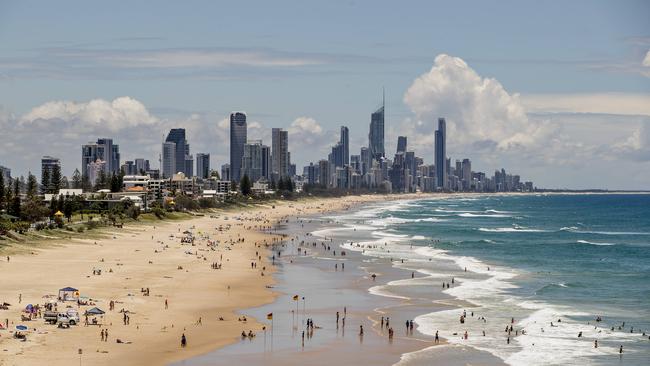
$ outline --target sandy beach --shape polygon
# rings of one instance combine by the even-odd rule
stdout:
[[[161,365],[193,357],[237,341],[242,331],[261,332],[262,325],[249,317],[246,322],[239,321],[238,310],[259,306],[273,301],[276,295],[273,291],[273,267],[268,261],[268,246],[282,238],[262,230],[285,217],[345,210],[353,206],[376,200],[413,198],[415,196],[351,196],[340,198],[277,202],[238,211],[225,211],[178,222],[164,222],[148,225],[133,225],[117,230],[106,239],[57,242],[47,248],[35,250],[30,254],[13,255],[0,261],[0,301],[11,304],[8,310],[0,310],[0,321],[8,321],[8,329],[0,330],[0,365],[64,365],[81,360],[82,364]],[[76,302],[57,303],[59,312],[67,306],[78,309],[82,324],[63,329],[45,323],[41,318],[21,322],[21,313],[28,304],[44,304],[46,295],[56,295],[59,289],[68,286],[77,288],[88,306],[78,306]],[[84,311],[96,306],[105,311],[106,315],[95,317],[101,325],[84,325]],[[12,332],[19,323],[30,327],[25,342],[12,338]],[[190,231],[195,239],[194,244],[180,243],[185,231]],[[186,334],[188,346],[181,348],[181,334]],[[108,341],[102,341],[101,330],[108,330]],[[114,310],[109,310],[110,301],[114,301]],[[148,297],[142,290],[149,288]]]

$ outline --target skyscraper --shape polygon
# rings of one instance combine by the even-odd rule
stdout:
[[[190,153],[190,149],[186,137],[185,129],[181,128],[175,128],[170,130],[169,134],[167,136],[165,141],[175,143],[174,160],[175,164],[172,174],[183,172],[188,177],[192,177],[193,165],[193,159]]]
[[[405,136],[398,136],[397,147],[397,153],[402,152],[406,152],[407,148],[407,137]]]
[[[176,172],[176,144],[173,142],[163,142],[162,147],[162,166],[161,164],[162,176],[164,178],[171,178]]]
[[[288,137],[288,131],[278,128],[272,128],[272,150],[271,154],[272,166],[272,172],[277,174],[278,178],[285,178],[289,176],[289,168]]]
[[[448,171],[446,155],[446,123],[444,118],[438,118],[438,128],[435,132],[435,157],[436,179],[436,186],[441,189],[448,189],[447,179]]]
[[[105,162],[101,166],[101,167],[107,175],[114,173],[119,175],[120,163],[119,145],[114,145],[112,139],[106,138],[99,138],[96,143],[91,143],[82,145],[82,175],[87,176],[88,174],[88,164],[94,163],[98,160]],[[93,169],[97,169],[96,165]]]
[[[266,145],[262,145],[262,176],[266,181],[270,180],[272,171],[271,170],[271,151],[270,147]]]
[[[141,158],[136,158],[134,162],[135,164],[136,174],[141,175],[146,174],[146,172],[150,170],[150,165],[149,160],[148,160]]]
[[[196,175],[200,178],[207,179],[210,174],[210,154],[204,153],[196,153]]]
[[[250,141],[244,145],[244,151],[242,161],[240,176],[248,176],[250,182],[255,182],[262,177],[262,167],[263,163],[262,152],[262,140],[253,140],[255,141]]]
[[[246,114],[241,112],[233,112],[230,116],[230,180],[239,182],[241,178],[241,172],[242,160],[244,153],[244,146],[247,141],[247,129]]]
[[[369,132],[369,147],[370,155],[371,159],[379,161],[383,157],[385,156],[384,141],[384,102],[382,99],[382,106],[373,113],[371,115],[371,120]]]
[[[341,126],[340,139],[340,143],[342,146],[342,159],[343,165],[349,165],[350,161],[349,146],[349,131],[348,127],[344,126]]]
[[[369,172],[372,166],[369,151],[370,150],[366,147],[361,147],[360,151],[361,169],[360,167],[361,174],[365,174]]]
[[[42,176],[45,175],[46,170],[48,175],[48,176],[52,178],[52,173],[56,165],[60,169],[61,166],[60,159],[54,157],[48,156],[43,156],[41,160],[41,168]]]

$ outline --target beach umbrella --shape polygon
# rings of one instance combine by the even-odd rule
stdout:
[[[18,325],[14,328],[16,328],[16,330],[21,331],[27,331],[29,328],[27,326],[23,325]]]

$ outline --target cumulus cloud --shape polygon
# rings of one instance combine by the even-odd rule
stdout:
[[[646,55],[643,61],[643,66],[648,67],[650,67],[650,50],[648,51],[647,51]]]
[[[482,77],[465,62],[459,58],[441,54],[435,58],[433,67],[426,73],[417,78],[404,94],[404,101],[417,117],[417,127],[433,126],[438,117],[446,117],[449,138],[452,143],[464,145],[478,144],[482,146],[491,146],[500,150],[529,147],[536,144],[551,131],[545,123],[534,123],[528,119],[526,111],[517,94],[509,94],[498,80]]]
[[[292,151],[292,162],[296,162],[299,155],[305,163],[307,160],[316,161],[327,156],[327,152],[330,148],[335,140],[335,132],[331,131],[326,131],[314,118],[302,116],[297,118],[293,121],[288,129],[290,144],[290,148]]]
[[[650,117],[647,117],[627,139],[618,143],[613,146],[613,150],[618,153],[621,157],[629,158],[640,161],[650,161]]]
[[[21,118],[21,123],[27,125],[37,123],[41,121],[49,121],[55,125],[68,124],[74,124],[85,129],[85,127],[99,126],[111,131],[116,131],[120,129],[142,125],[153,125],[159,120],[150,114],[146,107],[141,102],[126,96],[117,98],[112,101],[108,101],[101,99],[95,99],[88,102],[56,101],[48,102],[32,109]]]

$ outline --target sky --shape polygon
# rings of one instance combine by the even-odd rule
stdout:
[[[439,116],[447,119],[449,157],[453,160],[470,158],[474,170],[490,173],[502,167],[546,188],[650,189],[650,2],[644,1],[242,1],[0,1],[0,165],[11,168],[13,176],[40,172],[40,156],[49,155],[61,158],[63,173],[69,176],[81,163],[81,145],[101,137],[112,137],[120,146],[122,161],[146,157],[156,169],[163,139],[171,127],[186,127],[192,153],[210,153],[213,170],[228,162],[228,117],[231,111],[247,112],[250,139],[262,138],[269,145],[272,126],[288,129],[291,158],[301,172],[304,165],[326,157],[342,124],[350,127],[351,155],[366,145],[371,112],[381,105],[382,89],[386,96],[386,151],[389,158],[394,154],[398,135],[407,135],[409,148],[432,165],[434,124]]]

